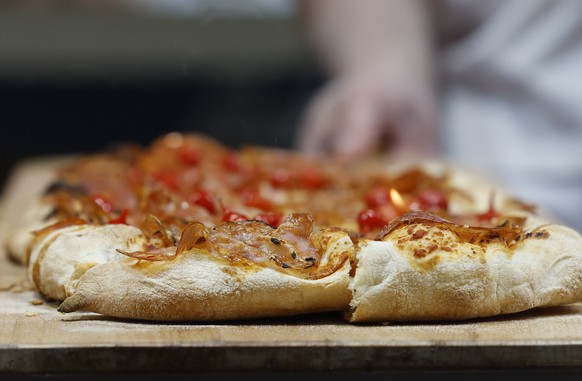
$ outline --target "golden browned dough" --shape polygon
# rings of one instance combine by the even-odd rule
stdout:
[[[233,262],[216,256],[203,249],[194,248],[177,256],[173,260],[159,261],[146,261],[129,258],[125,260],[92,267],[78,279],[72,279],[67,288],[71,293],[58,309],[62,312],[71,312],[80,309],[117,317],[152,320],[188,320],[201,321],[272,317],[327,311],[344,311],[351,300],[351,293],[348,289],[350,264],[350,259],[353,255],[353,245],[347,234],[339,230],[333,229],[321,232],[327,236],[327,247],[320,261],[324,262],[339,254],[345,259],[335,272],[318,279],[306,279],[293,274],[298,270],[253,264],[247,261]]]
[[[472,229],[435,219],[416,216],[396,224],[378,241],[365,240],[360,242],[357,254],[357,268],[350,285],[354,295],[345,318],[351,322],[432,320],[454,320],[513,313],[537,307],[567,304],[582,301],[582,237],[576,231],[561,225],[550,224],[533,216],[528,217],[524,230],[506,231],[506,235],[498,234],[500,229]]]

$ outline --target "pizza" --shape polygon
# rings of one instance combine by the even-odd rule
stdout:
[[[534,205],[522,202],[488,180],[443,163],[389,163],[376,156],[357,159],[307,155],[290,150],[250,145],[231,148],[206,135],[173,133],[164,134],[147,146],[126,143],[107,151],[83,155],[58,168],[51,183],[32,205],[5,243],[11,256],[25,267],[30,282],[44,298],[56,301],[60,312],[89,311],[113,317],[165,321],[217,321],[264,318],[328,312],[338,312],[346,322],[423,321],[459,320],[513,313],[539,307],[569,304],[582,301],[582,237],[575,230],[537,214]]]

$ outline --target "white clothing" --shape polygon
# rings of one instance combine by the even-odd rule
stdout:
[[[582,1],[576,0],[444,0],[443,11],[447,18],[447,34],[467,33],[463,37],[446,45],[441,57],[444,74],[443,109],[444,148],[449,160],[470,168],[480,169],[523,200],[537,204],[541,212],[582,231]]]

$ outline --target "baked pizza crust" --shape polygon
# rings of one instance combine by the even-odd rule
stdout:
[[[447,246],[441,246],[430,254],[422,257],[415,256],[413,250],[403,250],[397,243],[398,238],[407,235],[411,226],[403,226],[381,241],[362,240],[357,255],[357,269],[349,287],[354,292],[346,318],[350,322],[443,320],[456,320],[490,316],[518,312],[537,307],[561,305],[582,301],[582,238],[579,233],[567,227],[554,224],[546,224],[544,220],[531,216],[525,230],[534,231],[541,229],[549,234],[546,238],[536,238],[535,234],[510,248],[495,240],[483,248],[473,244],[461,242],[454,233],[444,234],[444,238],[431,236],[436,230],[430,231],[424,238],[428,244],[431,240],[444,240]],[[455,246],[452,252],[441,248]]]
[[[350,258],[353,254],[353,245],[348,235],[336,229],[329,238],[327,249],[321,261],[326,261],[330,256],[345,253],[346,258],[341,267],[329,275],[318,279],[303,278],[281,268],[267,267],[247,262],[236,263],[213,255],[202,249],[197,249],[179,254],[175,259],[159,261],[143,261],[130,258],[92,267],[78,279],[71,279],[67,288],[70,293],[58,309],[62,312],[84,310],[122,318],[177,321],[183,320],[206,321],[275,317],[327,311],[344,311],[348,306],[352,295],[348,289],[350,265]]]
[[[66,297],[65,287],[73,276],[77,277],[93,266],[105,263],[125,259],[123,255],[118,253],[115,249],[130,250],[140,250],[147,241],[140,230],[131,226],[120,224],[98,226],[88,225],[74,225],[58,229],[46,235],[32,248],[28,262],[27,274],[29,279],[40,293],[49,298],[61,301]]]
[[[27,207],[20,219],[8,233],[5,240],[5,245],[7,253],[10,259],[17,263],[24,264],[27,250],[31,242],[34,238],[33,232],[46,226],[54,222],[47,218],[53,207],[39,199],[35,202]]]

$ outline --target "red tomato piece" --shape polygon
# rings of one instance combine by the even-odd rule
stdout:
[[[200,206],[206,209],[209,213],[214,214],[216,213],[216,205],[214,196],[207,191],[203,189],[199,189],[191,194],[188,198],[188,203]]]
[[[153,173],[152,176],[154,181],[165,186],[169,190],[174,191],[178,191],[178,182],[177,175],[171,171],[165,170],[160,170]]]
[[[200,162],[201,158],[201,154],[197,148],[190,146],[184,146],[178,150],[178,155],[182,163],[191,166],[195,166]]]
[[[482,221],[490,221],[499,216],[499,213],[495,210],[494,205],[494,196],[493,192],[490,196],[489,204],[489,208],[487,212],[477,215],[477,220]]]
[[[358,214],[357,220],[361,233],[365,235],[366,234],[374,230],[383,228],[389,221],[381,212],[376,209],[366,209]]]
[[[234,152],[230,151],[228,151],[222,158],[222,163],[224,168],[231,172],[238,172],[241,170],[241,166],[239,158]]]
[[[364,200],[368,208],[375,208],[381,205],[384,205],[392,202],[390,196],[389,192],[389,188],[382,186],[375,186],[368,190],[365,196]]]
[[[318,170],[314,168],[307,168],[301,175],[301,185],[305,188],[311,190],[315,190],[323,188],[327,184],[327,180],[322,173]]]
[[[266,213],[255,215],[254,220],[262,221],[266,223],[272,227],[275,228],[279,227],[283,220],[283,216],[281,213],[271,212],[270,213]]]
[[[495,210],[492,204],[491,204],[488,211],[484,213],[480,214],[477,215],[477,220],[482,221],[490,221],[497,217],[499,215],[497,211],[495,211]]]
[[[283,168],[279,168],[274,171],[269,180],[272,186],[276,188],[290,187],[294,183],[293,178],[291,172],[287,169]]]
[[[225,211],[223,217],[223,221],[228,222],[233,222],[249,220],[249,218],[243,214],[233,211]]]
[[[421,209],[429,211],[434,210],[446,210],[448,207],[448,200],[445,194],[441,190],[435,189],[426,189],[428,190],[421,191],[417,197],[418,202]]]
[[[240,196],[241,200],[244,205],[252,207],[266,211],[272,210],[272,206],[271,202],[263,197],[256,191],[252,189],[246,189],[240,190]]]
[[[126,208],[122,210],[122,211],[118,217],[110,220],[109,223],[112,224],[123,224],[127,225],[127,221],[128,209]]]
[[[130,186],[135,187],[142,183],[143,179],[143,174],[140,169],[134,167],[130,167],[127,173],[128,179]]]

